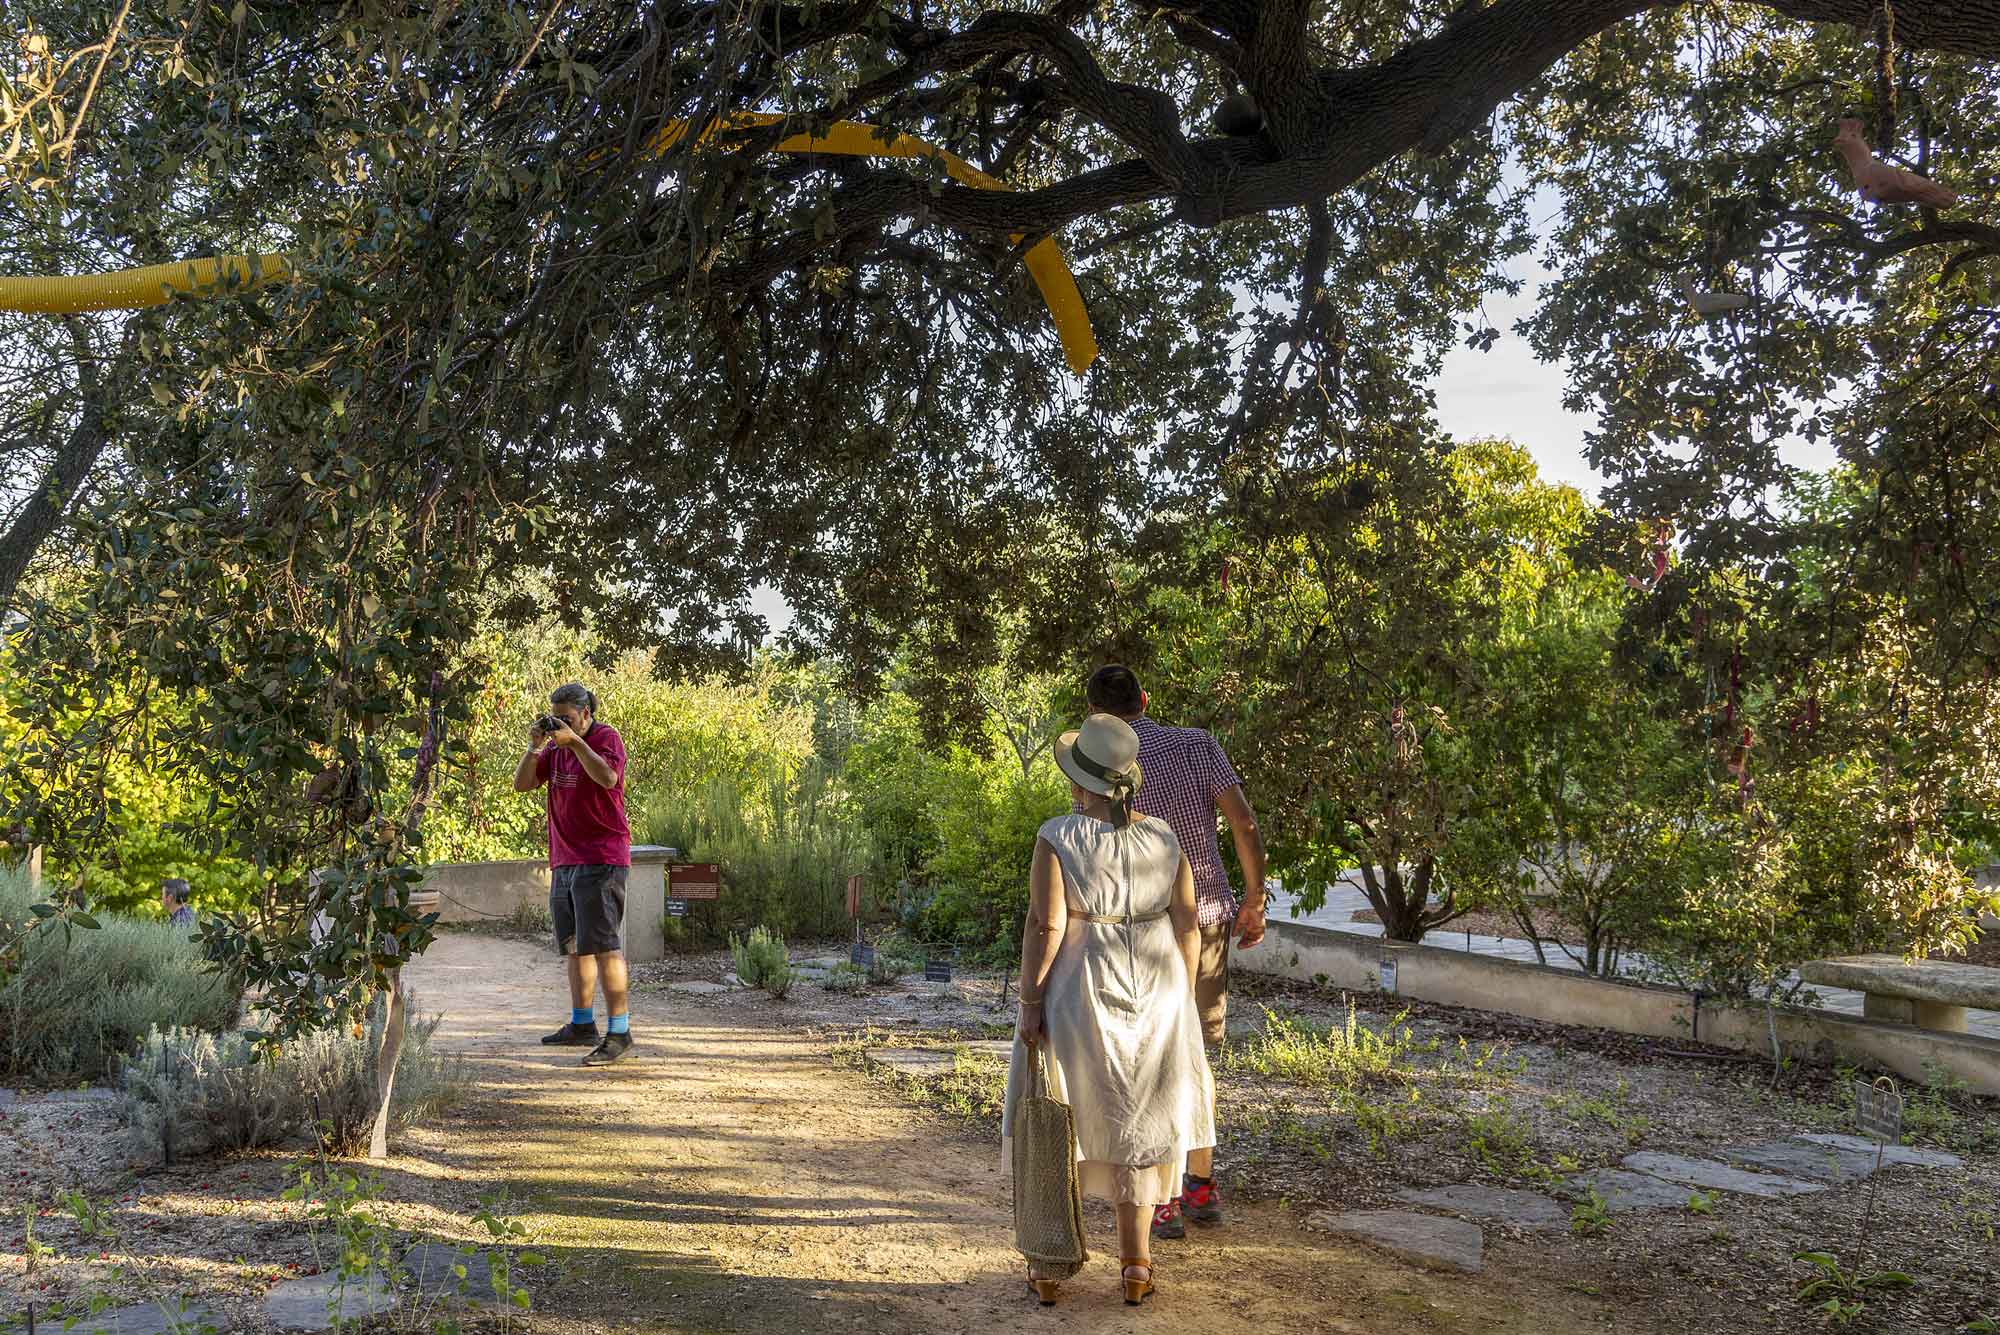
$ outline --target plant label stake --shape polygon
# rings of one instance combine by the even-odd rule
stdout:
[[[952,979],[954,951],[947,950],[935,955],[927,954],[922,975],[926,981],[949,983]]]
[[[1867,1234],[1872,1218],[1880,1172],[1887,1145],[1900,1142],[1904,1117],[1904,1099],[1893,1077],[1883,1076],[1871,1082],[1856,1079],[1852,1082],[1855,1101],[1855,1117],[1857,1129],[1861,1135],[1874,1141],[1877,1147],[1875,1170],[1871,1175],[1868,1199],[1857,1240],[1858,1252],[1860,1239]]]
[[[1379,961],[1379,974],[1380,988],[1383,992],[1394,995],[1397,990],[1397,960],[1385,958]]]

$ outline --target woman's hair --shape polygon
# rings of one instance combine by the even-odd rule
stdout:
[[[175,877],[162,880],[161,890],[170,898],[178,903],[185,903],[190,896],[191,890],[188,881],[182,878]]]
[[[1130,668],[1118,663],[1099,668],[1090,678],[1087,685],[1087,698],[1090,705],[1099,710],[1122,717],[1143,712],[1145,705],[1145,697],[1138,678]]]
[[[597,711],[597,701],[593,693],[580,683],[572,682],[559,687],[550,693],[550,704],[567,704],[587,710],[594,718]]]

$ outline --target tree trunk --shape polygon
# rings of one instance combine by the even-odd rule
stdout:
[[[76,423],[65,440],[56,446],[47,470],[0,539],[0,605],[11,603],[20,581],[44,543],[58,530],[69,508],[114,433],[117,401],[123,383],[124,351],[105,377],[99,374],[97,356],[84,323],[72,315],[64,319],[77,359],[79,400]]]
[[[1405,878],[1400,864],[1392,858],[1379,864],[1363,863],[1361,868],[1364,892],[1381,921],[1388,939],[1414,944],[1420,942],[1427,928],[1423,920],[1427,897],[1427,879],[1419,868],[1419,878],[1414,882]]]
[[[391,973],[389,996],[377,1064],[377,1106],[370,1139],[369,1158],[378,1161],[387,1158],[387,1136],[396,1069],[405,1033],[407,1016],[400,967]]]

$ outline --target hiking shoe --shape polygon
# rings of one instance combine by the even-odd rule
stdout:
[[[1212,1179],[1205,1182],[1184,1173],[1184,1189],[1180,1201],[1183,1216],[1186,1220],[1199,1225],[1209,1225],[1222,1223],[1224,1218],[1219,1202],[1219,1193]]]
[[[1159,1240],[1176,1240],[1185,1238],[1185,1228],[1182,1211],[1182,1202],[1178,1197],[1169,1202],[1156,1206],[1151,1229],[1152,1238]]]
[[[595,1023],[585,1026],[572,1022],[565,1024],[555,1032],[544,1036],[541,1041],[544,1045],[559,1046],[593,1046],[598,1043],[600,1035]]]
[[[584,1057],[582,1064],[586,1066],[602,1066],[611,1064],[625,1055],[632,1045],[632,1039],[629,1033],[607,1033],[596,1047]]]

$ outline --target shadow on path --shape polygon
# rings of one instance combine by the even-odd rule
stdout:
[[[539,1046],[567,1009],[559,960],[529,944],[448,933],[408,972],[422,1008],[446,1013],[435,1043],[468,1059],[476,1088],[450,1125],[447,1166],[512,1191],[536,1248],[557,1263],[536,1284],[535,1330],[751,1331],[779,1335],[828,1330],[943,1332],[1070,1328],[1234,1332],[1518,1332],[1537,1335],[1636,1328],[1630,1315],[1577,1295],[1520,1290],[1504,1274],[1440,1277],[1294,1227],[1285,1210],[1232,1200],[1229,1226],[1157,1248],[1160,1295],[1140,1309],[1122,1306],[1108,1210],[1089,1212],[1093,1260],[1054,1309],[1036,1307],[1022,1280],[997,1147],[895,1102],[860,1073],[836,1068],[813,1039],[772,1027],[749,1001],[693,1008],[653,993],[634,996],[634,1056],[605,1071],[580,1068],[580,1051]]]

